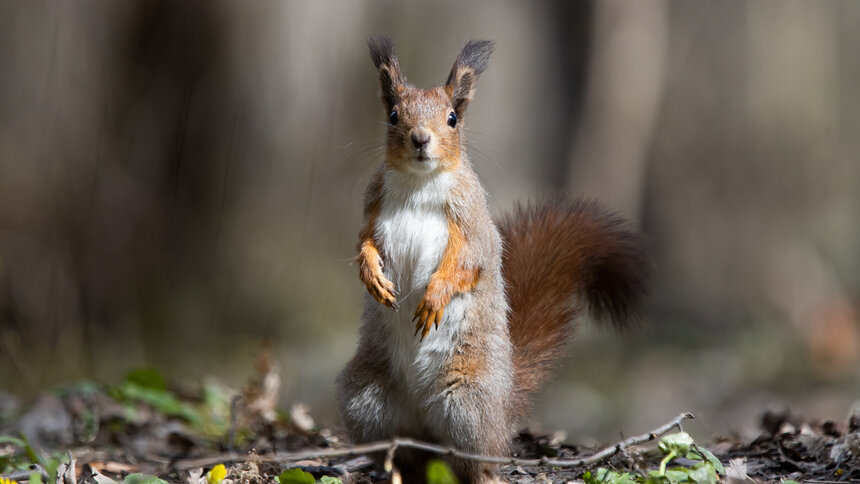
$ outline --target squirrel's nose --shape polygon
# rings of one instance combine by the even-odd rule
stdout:
[[[430,133],[426,129],[418,128],[413,130],[411,136],[412,142],[416,149],[421,149],[425,147],[430,141]]]

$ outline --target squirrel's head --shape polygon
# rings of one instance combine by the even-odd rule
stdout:
[[[380,96],[385,108],[388,126],[386,159],[393,168],[418,174],[429,174],[437,171],[454,169],[461,161],[461,142],[463,122],[467,106],[473,97],[477,79],[486,68],[494,44],[490,41],[469,41],[462,48],[444,85],[428,89],[417,88],[407,83],[405,75],[401,72],[393,43],[388,36],[384,35],[367,40],[372,60],[378,72],[380,81]]]

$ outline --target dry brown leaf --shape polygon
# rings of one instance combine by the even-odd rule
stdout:
[[[102,462],[97,461],[88,463],[91,469],[100,473],[105,473],[105,472],[114,474],[129,473],[134,473],[138,471],[138,467],[134,465],[117,462],[114,461]]]

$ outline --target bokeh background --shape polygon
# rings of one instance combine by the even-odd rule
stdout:
[[[284,383],[281,403],[306,402],[321,425],[337,425],[332,379],[354,350],[363,291],[351,266],[364,186],[380,159],[384,117],[364,39],[387,31],[396,41],[408,79],[424,87],[443,82],[460,46],[468,38],[493,38],[498,46],[466,119],[470,154],[490,193],[494,214],[508,211],[514,202],[557,190],[601,198],[632,219],[647,237],[657,272],[648,325],[621,337],[586,325],[571,346],[571,355],[528,424],[537,429],[567,431],[572,441],[607,440],[655,427],[684,410],[696,413],[703,433],[750,432],[763,410],[787,408],[810,417],[842,419],[860,392],[860,4],[846,1],[454,1],[140,1],[34,2],[0,1],[0,388],[24,399],[59,383],[85,378],[114,382],[133,366],[154,366],[174,378],[199,379],[210,375],[241,386],[265,338],[272,340]]]

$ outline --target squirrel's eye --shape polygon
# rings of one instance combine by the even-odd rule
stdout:
[[[389,115],[389,123],[392,125],[396,125],[398,121],[398,114],[396,110],[392,110],[390,114]]]
[[[448,126],[452,127],[452,128],[456,127],[457,122],[457,118],[456,113],[452,112],[448,114],[447,122]]]

